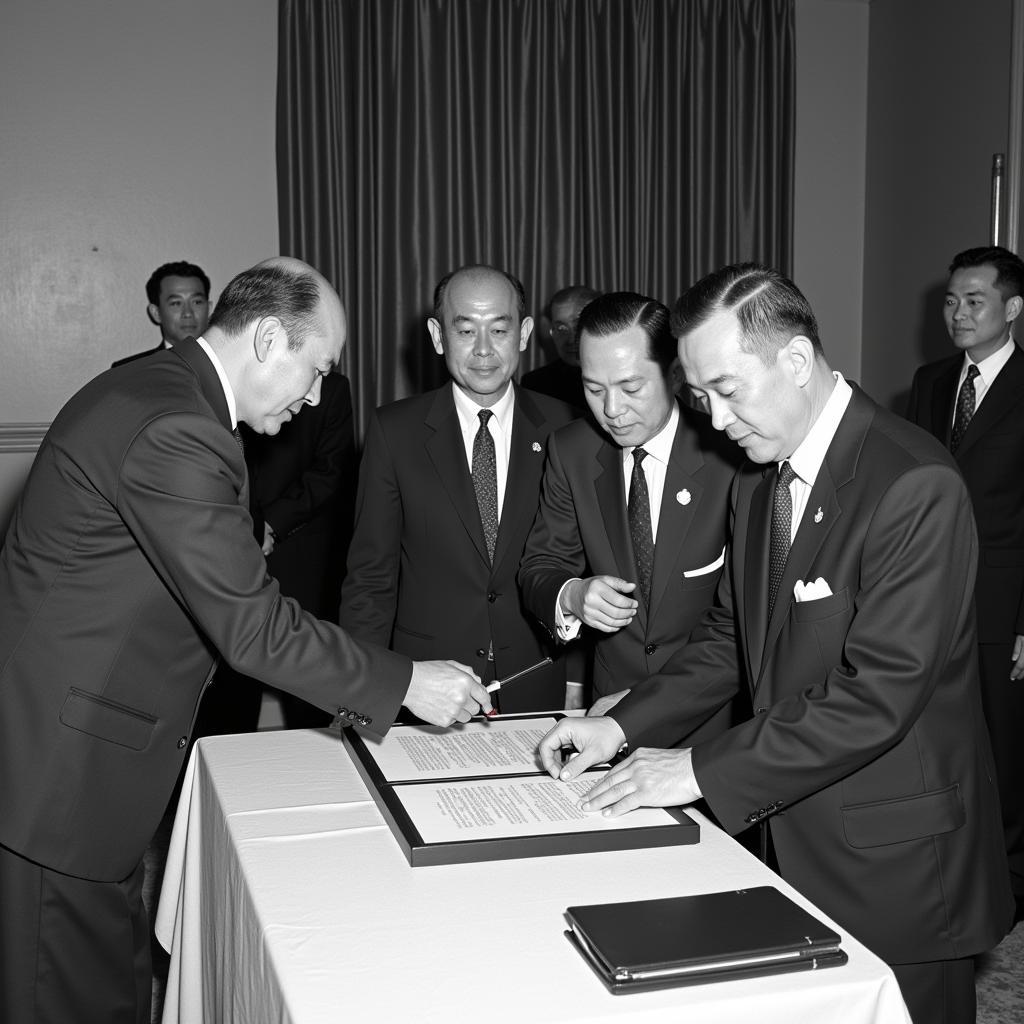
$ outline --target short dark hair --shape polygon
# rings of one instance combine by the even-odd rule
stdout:
[[[584,332],[598,338],[620,333],[634,326],[640,327],[648,337],[648,356],[659,365],[666,377],[676,356],[676,343],[669,330],[669,312],[666,306],[654,299],[629,291],[606,293],[595,298],[584,307],[577,324],[577,338],[581,337]]]
[[[999,291],[1004,302],[1015,296],[1024,297],[1024,263],[1019,256],[1001,246],[987,246],[968,249],[957,254],[949,266],[949,275],[960,269],[992,265],[996,270],[995,286]]]
[[[804,335],[810,340],[816,353],[823,355],[816,318],[805,297],[791,280],[776,270],[756,263],[747,262],[726,266],[709,274],[688,289],[673,305],[670,331],[675,338],[680,338],[700,326],[718,312],[727,311],[736,315],[741,331],[741,350],[758,356],[765,365],[772,365],[781,347],[796,335]]]
[[[179,261],[163,264],[155,270],[146,283],[146,292],[149,303],[159,306],[161,285],[164,278],[172,276],[198,278],[202,283],[205,294],[208,299],[210,292],[210,279],[200,267],[187,261]]]
[[[261,264],[242,272],[230,281],[220,296],[209,322],[209,326],[218,328],[228,335],[237,335],[253,322],[267,316],[278,317],[288,336],[288,349],[295,350],[301,348],[307,336],[321,326],[319,312],[321,294],[318,279],[311,271],[298,271],[272,264]]]
[[[588,286],[575,284],[564,287],[555,292],[551,297],[548,304],[549,313],[557,305],[571,302],[581,310],[601,294]]]
[[[433,304],[433,316],[443,326],[443,304],[448,286],[453,277],[464,272],[488,272],[497,274],[506,279],[513,289],[516,297],[519,321],[522,321],[526,313],[526,296],[524,287],[519,279],[513,275],[499,268],[483,264],[472,264],[455,269],[444,276],[438,283],[434,291]]]

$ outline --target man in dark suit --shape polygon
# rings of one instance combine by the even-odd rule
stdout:
[[[411,657],[450,657],[471,666],[486,681],[501,678],[536,663],[554,650],[544,629],[524,610],[516,582],[517,567],[536,511],[548,434],[572,418],[572,411],[557,400],[518,389],[510,382],[533,328],[520,282],[504,272],[487,266],[466,266],[443,278],[435,291],[434,314],[426,323],[436,352],[444,357],[453,381],[432,392],[378,408],[370,423],[361,465],[355,527],[342,592],[341,623],[352,635],[382,643]],[[498,697],[504,712],[561,708],[566,700],[564,667],[557,661],[518,680]]]
[[[1019,739],[1024,718],[1024,473],[1024,356],[1011,336],[1012,325],[1019,320],[1024,302],[1024,261],[1002,247],[983,247],[963,251],[953,259],[945,300],[945,323],[958,354],[919,368],[914,377],[907,416],[950,448],[969,491],[978,528],[980,552],[975,592],[982,699],[997,768],[1005,838],[1018,921],[1024,916],[1024,746]]]
[[[210,281],[205,272],[196,265],[183,260],[162,265],[155,270],[146,283],[147,313],[150,319],[161,331],[161,341],[159,345],[120,359],[111,364],[115,367],[166,349],[187,338],[199,337],[205,330],[209,319],[210,305],[209,301]]]
[[[716,602],[687,644],[659,675],[632,690],[605,717],[562,721],[540,744],[550,774],[569,779],[628,744],[632,753],[589,792],[583,808],[614,814],[636,807],[686,804],[702,796],[730,834],[765,822],[781,875],[892,966],[915,1024],[974,1021],[974,955],[997,944],[1013,917],[992,759],[980,702],[972,594],[978,551],[970,499],[950,454],[929,435],[881,408],[827,367],[807,300],[786,277],[753,263],[718,270],[692,287],[677,303],[671,320],[688,386],[709,410],[714,426],[737,442],[751,460],[738,474],[732,491],[732,539]],[[674,743],[696,719],[730,699],[745,678],[755,713],[716,738],[679,749],[661,749]],[[563,745],[582,751],[563,768],[559,754]]]
[[[551,298],[547,313],[541,317],[541,328],[554,344],[556,359],[522,375],[522,387],[559,399],[582,412],[587,408],[582,382],[577,334],[577,324],[580,314],[587,304],[597,297],[598,293],[586,286],[572,285],[561,289]]]
[[[629,291],[594,298],[581,314],[578,346],[585,390],[593,420],[578,420],[556,431],[550,438],[539,511],[524,552],[519,575],[525,604],[563,642],[575,640],[584,624],[595,633],[593,714],[604,714],[630,687],[658,671],[686,639],[712,601],[724,562],[729,484],[740,460],[738,450],[714,431],[706,415],[679,404],[672,391],[671,368],[676,359],[676,343],[669,330],[669,311],[661,303]],[[721,711],[723,728],[728,721],[726,708]]]
[[[402,703],[420,717],[444,726],[490,705],[486,691],[469,671],[450,663],[421,663],[350,638],[337,626],[318,621],[281,595],[265,566],[248,511],[244,459],[233,429],[237,421],[273,435],[305,405],[318,402],[322,377],[334,367],[345,339],[345,311],[329,283],[300,261],[277,259],[244,272],[228,284],[205,336],[104,373],[75,394],[56,417],[37,455],[0,554],[0,1001],[0,1020],[11,1021],[149,1022],[150,980],[148,932],[141,896],[142,856],[179,773],[200,697],[219,655],[240,671],[290,691],[377,735],[385,734]]]

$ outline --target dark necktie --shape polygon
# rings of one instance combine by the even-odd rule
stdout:
[[[769,574],[769,591],[768,614],[770,619],[773,609],[775,600],[785,569],[791,543],[793,506],[790,485],[796,474],[786,460],[779,467],[774,496],[771,527]]]
[[[644,603],[648,606],[653,571],[654,547],[649,494],[646,478],[642,468],[643,459],[649,454],[642,448],[637,446],[633,451],[633,467],[627,507],[632,544],[639,577],[639,584]]]
[[[978,366],[973,362],[969,365],[966,377],[959,391],[950,441],[950,451],[955,453],[974,414],[976,403],[976,396],[974,380],[979,374]]]
[[[479,412],[480,425],[474,439],[472,455],[472,477],[489,558],[492,564],[498,530],[498,511],[495,446],[493,438],[488,428],[488,421],[492,415],[492,411],[484,409]]]

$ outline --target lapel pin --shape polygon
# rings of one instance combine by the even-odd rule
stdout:
[[[691,493],[686,488],[677,493],[676,498],[678,503],[684,506],[689,504],[692,500]]]
[[[542,453],[542,447],[540,443],[535,440],[532,444],[532,451],[535,453]]]
[[[814,519],[815,524],[820,524],[823,518],[823,512],[821,507],[819,506],[815,514]]]

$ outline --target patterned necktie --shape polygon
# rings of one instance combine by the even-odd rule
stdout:
[[[479,412],[480,425],[474,439],[472,455],[472,477],[489,558],[493,564],[496,540],[498,532],[498,511],[495,444],[487,424],[493,412],[485,409]]]
[[[959,391],[950,441],[950,451],[955,453],[970,422],[975,412],[976,396],[974,380],[979,374],[978,366],[973,362],[969,365],[966,377]]]
[[[634,555],[638,571],[640,589],[645,605],[649,605],[649,600],[654,558],[654,546],[648,486],[642,467],[643,461],[648,454],[642,447],[636,447],[633,451],[633,467],[627,507],[630,531]]]
[[[787,460],[779,466],[774,496],[771,527],[769,572],[769,593],[768,614],[770,619],[776,597],[785,568],[791,543],[793,506],[790,484],[796,475]]]

